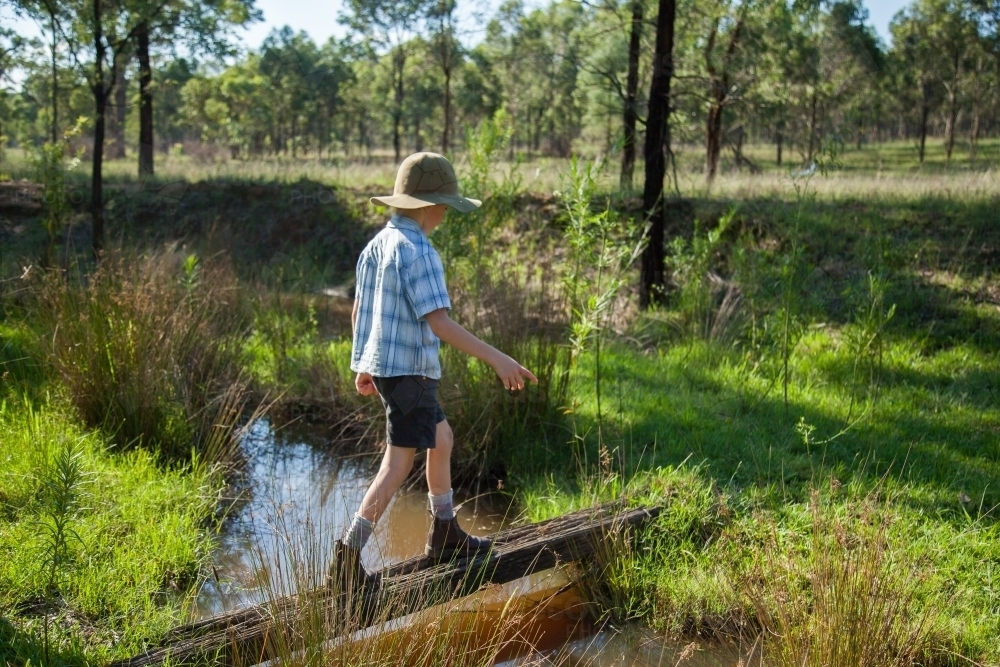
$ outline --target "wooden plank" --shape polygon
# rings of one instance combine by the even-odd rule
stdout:
[[[494,548],[489,555],[435,566],[422,556],[382,570],[382,586],[361,595],[330,595],[323,591],[312,591],[220,615],[178,628],[169,633],[161,645],[129,659],[114,663],[110,667],[149,667],[169,662],[172,666],[204,663],[244,667],[275,657],[286,638],[294,635],[297,620],[303,618],[306,608],[311,618],[319,614],[328,620],[328,627],[354,631],[473,593],[484,586],[504,583],[553,567],[558,563],[589,559],[608,536],[625,528],[644,524],[657,515],[660,508],[623,509],[620,505],[611,504],[576,512],[540,523],[516,527],[494,535]]]

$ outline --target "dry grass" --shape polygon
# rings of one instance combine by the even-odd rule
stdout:
[[[276,664],[286,666],[341,664],[352,665],[487,666],[541,649],[552,650],[586,627],[587,606],[573,586],[575,572],[563,568],[502,585],[487,587],[468,597],[452,601],[446,592],[429,588],[411,590],[409,594],[381,592],[376,609],[362,609],[359,594],[341,591],[339,583],[326,578],[334,545],[321,525],[290,525],[279,510],[268,535],[255,538],[261,546],[254,554],[255,581],[260,582],[259,603],[274,616],[286,616],[289,599],[295,602],[291,620],[268,635],[268,651]],[[237,656],[237,663],[256,664],[258,656]],[[326,585],[325,594],[299,594],[303,591],[317,591]]]

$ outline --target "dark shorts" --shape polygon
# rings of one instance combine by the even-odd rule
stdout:
[[[445,420],[446,416],[437,399],[438,381],[421,376],[407,376],[393,377],[374,377],[373,381],[386,411],[387,421],[387,441],[389,445],[408,448],[430,449],[435,447],[437,424]]]

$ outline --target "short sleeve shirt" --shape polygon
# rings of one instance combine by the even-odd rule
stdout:
[[[364,249],[359,258],[356,271],[356,298],[358,302],[358,314],[353,337],[351,370],[380,377],[394,377],[404,375],[418,375],[440,380],[439,341],[424,318],[431,311],[451,307],[441,259],[416,221],[396,214]]]

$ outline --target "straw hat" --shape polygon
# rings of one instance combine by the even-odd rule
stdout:
[[[406,209],[421,208],[438,204],[445,204],[463,213],[471,212],[481,205],[481,201],[463,197],[459,194],[458,181],[451,163],[442,155],[430,152],[420,152],[407,157],[399,166],[392,195],[370,198],[372,203]]]

